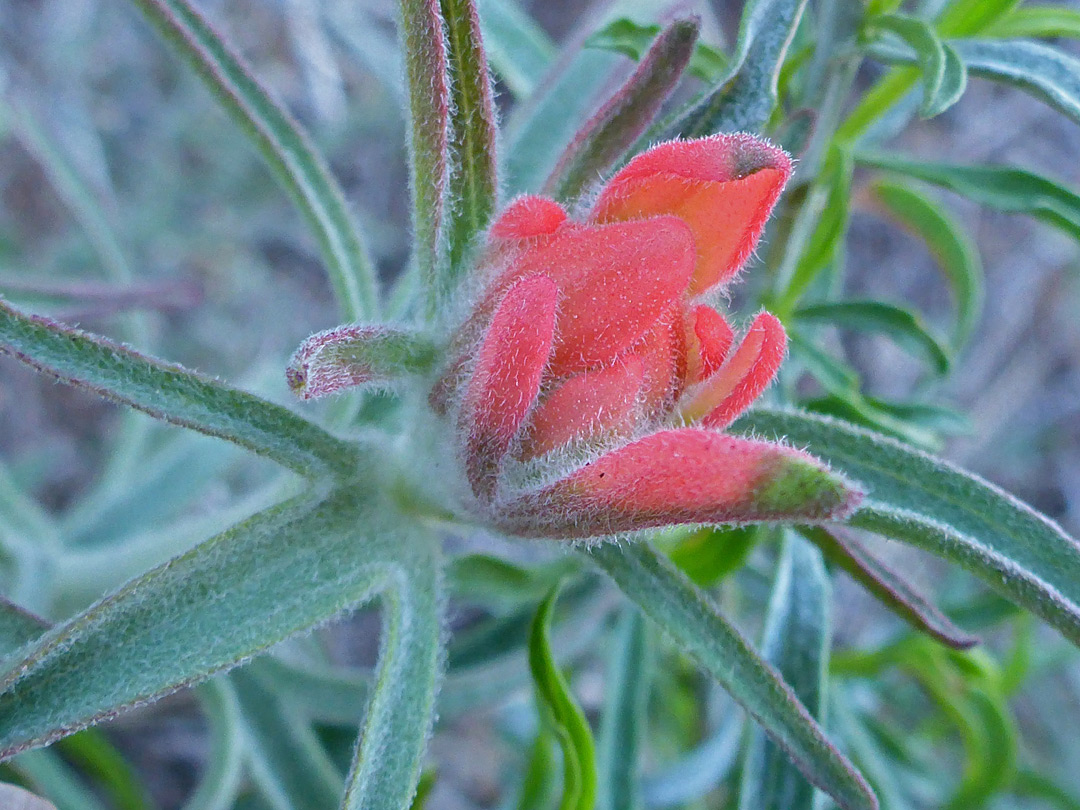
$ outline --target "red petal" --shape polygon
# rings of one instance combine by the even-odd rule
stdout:
[[[515,283],[499,303],[479,350],[475,365],[470,376],[461,414],[461,429],[466,438],[466,472],[473,489],[478,497],[490,498],[494,491],[499,466],[537,397],[554,338],[557,291],[555,283],[544,276],[532,276]]]
[[[740,269],[754,248],[777,199],[791,172],[791,161],[783,151],[747,134],[724,134],[691,141],[670,141],[637,156],[608,182],[590,217],[597,222],[621,221],[664,214],[678,215],[690,226],[695,238],[698,259],[689,293],[695,296],[730,278]]]
[[[694,264],[693,238],[683,221],[673,217],[657,217],[647,220],[601,226],[564,225],[557,233],[523,249],[514,259],[501,283],[512,278],[542,274],[555,281],[559,290],[559,333],[551,362],[552,375],[563,376],[611,364],[624,351],[641,338],[667,308],[684,294]]]
[[[679,429],[654,434],[606,455],[553,484],[500,506],[501,521],[509,530],[523,535],[575,538],[597,536],[680,523],[727,523],[790,519],[817,521],[837,518],[849,513],[859,500],[860,493],[808,454],[780,445],[734,437],[709,430]]]
[[[567,218],[565,210],[554,200],[544,197],[531,195],[519,197],[510,203],[492,226],[490,233],[492,237],[503,239],[521,239],[544,235],[553,234]]]
[[[723,316],[711,307],[704,305],[699,305],[690,312],[688,319],[688,359],[687,382],[692,383],[698,382],[714,374],[722,365],[732,344],[734,336],[731,327]]]
[[[530,420],[531,426],[523,441],[522,456],[526,459],[544,454],[575,441],[593,439],[603,434],[624,435],[633,429],[637,410],[637,398],[642,385],[643,365],[639,358],[630,356],[601,371],[587,372],[572,377],[552,392],[536,410]]]
[[[650,419],[668,410],[680,394],[686,370],[687,347],[684,327],[685,315],[681,303],[662,314],[651,328],[631,350],[632,354],[640,358],[643,364],[643,380],[641,388],[641,399],[645,418]]]
[[[786,334],[780,321],[770,313],[763,312],[756,317],[739,347],[719,370],[686,395],[685,402],[679,409],[682,419],[688,424],[700,421],[705,426],[719,429],[728,425],[757,398],[773,379],[783,360],[786,349]]]

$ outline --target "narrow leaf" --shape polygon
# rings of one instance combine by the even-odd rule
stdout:
[[[943,187],[980,203],[999,210],[1027,214],[1062,230],[1076,239],[1080,239],[1080,196],[1077,192],[1050,179],[1026,170],[1006,166],[984,165],[966,165],[926,162],[872,152],[864,152],[855,155],[858,163],[901,174]]]
[[[871,28],[889,32],[901,38],[915,53],[921,69],[923,82],[923,98],[920,113],[925,119],[942,113],[958,100],[966,85],[966,69],[956,52],[944,45],[932,27],[924,21],[907,15],[897,14],[884,14],[873,18],[867,23]]]
[[[585,42],[586,47],[612,51],[623,54],[638,62],[643,58],[661,30],[661,26],[657,24],[642,24],[622,16],[593,33]],[[686,69],[687,73],[712,84],[716,81],[727,66],[727,58],[720,48],[699,41],[694,47],[689,63]]]
[[[14,785],[4,783],[0,783],[0,805],[7,810],[57,810],[53,804]]]
[[[879,601],[914,628],[955,649],[967,649],[977,644],[980,640],[958,627],[931,602],[906,581],[902,574],[878,560],[851,536],[836,529],[827,529],[820,527],[805,527],[799,531],[817,546],[830,562],[842,569]]]
[[[759,132],[774,111],[778,98],[777,86],[779,73],[806,6],[806,0],[751,0],[744,8],[735,52],[728,71],[716,84],[714,89],[677,119],[667,131],[668,137],[697,137],[718,132],[744,131]]]
[[[702,665],[764,729],[813,784],[830,794],[842,809],[877,808],[877,803],[868,786],[843,755],[829,741],[821,728],[771,666],[761,659],[739,632],[718,613],[707,597],[667,560],[660,556],[645,541],[621,545],[603,543],[590,550],[589,556],[610,576],[627,597]]]
[[[869,488],[867,499],[850,521],[852,525],[921,547],[955,562],[985,580],[996,591],[1045,619],[1073,642],[1080,644],[1080,545],[1053,522],[984,480],[889,438],[824,417],[791,411],[758,408],[736,423],[732,430],[768,437],[781,437],[799,446],[811,447],[815,454]]]
[[[49,627],[49,623],[0,596],[0,658],[5,657],[19,648],[43,635]]]
[[[941,375],[948,372],[950,365],[950,352],[932,333],[918,314],[904,308],[879,301],[838,301],[814,304],[803,307],[796,311],[795,318],[804,323],[827,323],[846,328],[883,334],[891,338],[901,347],[927,362]]]
[[[284,408],[177,366],[146,357],[120,344],[40,317],[24,315],[0,301],[0,353],[9,354],[34,368],[61,381],[135,408],[164,421],[231,441],[306,476],[333,473],[349,476],[356,468],[357,448],[336,438]]]
[[[182,810],[231,810],[240,790],[243,765],[243,742],[237,698],[225,677],[210,680],[196,691],[210,730],[210,737],[206,768],[201,777],[197,787],[183,806]]]
[[[575,701],[569,685],[554,660],[549,639],[549,627],[558,591],[555,587],[540,605],[533,620],[529,636],[529,664],[535,685],[538,705],[541,709],[545,724],[549,726],[559,743],[563,759],[563,791],[559,810],[592,810],[595,803],[597,778],[592,733],[584,714]]]
[[[657,37],[633,74],[579,131],[562,155],[547,182],[545,192],[561,200],[574,199],[600,178],[645,131],[678,83],[690,61],[699,32],[699,22],[695,19],[675,21]]]
[[[817,720],[823,723],[826,703],[828,662],[831,633],[830,605],[831,587],[819,551],[793,532],[785,536],[783,548],[766,617],[762,653],[766,660],[775,667],[798,699]],[[760,729],[753,729],[747,746],[741,781],[739,810],[812,810],[814,797],[814,787],[795,769],[776,744],[767,739]]]
[[[379,661],[341,810],[407,810],[416,795],[422,772],[423,758],[434,721],[436,696],[443,665],[443,601],[438,538],[426,535],[408,537],[409,549],[397,552],[402,562],[387,580],[382,601],[383,619]]]
[[[956,303],[957,316],[951,343],[954,350],[963,345],[971,335],[981,311],[983,298],[983,272],[978,250],[960,224],[947,213],[940,204],[909,186],[890,181],[876,181],[872,193],[888,214],[924,240],[949,283]]]
[[[445,197],[447,188],[450,103],[447,63],[447,53],[439,0],[400,0],[400,35],[409,101],[408,132],[410,147],[410,181],[412,192],[415,254],[418,270],[427,287],[429,311],[448,292],[444,279],[440,279]]]
[[[641,614],[636,609],[628,609],[623,614],[614,632],[612,649],[605,682],[605,705],[601,724],[598,757],[598,810],[638,810],[641,806],[639,778],[641,749],[647,734],[647,719],[646,712],[651,673],[651,664],[648,646],[648,629]]]
[[[451,135],[450,148],[454,161],[449,180],[449,196],[454,204],[449,214],[448,233],[450,245],[449,273],[453,276],[448,282],[451,286],[464,269],[461,263],[475,237],[487,227],[494,207],[497,190],[497,128],[490,76],[481,34],[481,27],[474,0],[441,0],[442,14],[446,29],[451,70]]]
[[[982,32],[984,36],[1012,39],[1017,38],[1038,38],[1051,37],[1080,38],[1080,10],[1065,7],[1048,5],[1025,5],[996,20],[993,24]]]
[[[435,542],[426,535],[414,536],[388,504],[379,503],[353,488],[318,499],[304,495],[261,513],[142,576],[22,650],[20,660],[6,662],[6,675],[0,683],[0,758],[38,746],[208,677],[399,583],[409,567],[402,556],[413,543]]]
[[[300,125],[255,79],[249,67],[215,32],[188,0],[131,0],[146,18],[201,78],[225,110],[252,141],[295,202],[316,237],[345,320],[356,320],[373,315],[377,308],[376,273],[341,190],[327,166]]]
[[[247,669],[238,669],[229,674],[247,744],[247,763],[253,782],[269,803],[280,810],[323,810],[337,806],[342,794],[343,780],[312,730],[279,696],[264,688]]]

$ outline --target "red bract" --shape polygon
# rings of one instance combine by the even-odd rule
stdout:
[[[775,376],[786,350],[786,333],[775,316],[760,312],[733,350],[735,333],[725,317],[700,299],[732,279],[750,255],[792,168],[785,152],[749,135],[721,135],[694,141],[669,141],[636,157],[603,187],[592,210],[581,220],[571,219],[556,201],[531,195],[514,200],[493,225],[481,263],[491,280],[458,337],[459,355],[437,388],[436,400],[444,409],[460,391],[458,418],[466,470],[474,494],[497,523],[518,534],[587,537],[674,523],[718,523],[776,519],[824,520],[846,514],[859,498],[857,492],[811,457],[783,445],[727,436],[719,432],[750,406]],[[526,465],[522,471],[557,480],[530,489],[505,485],[502,475],[509,464]]]

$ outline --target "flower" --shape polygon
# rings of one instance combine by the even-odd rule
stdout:
[[[792,170],[788,155],[760,139],[738,134],[664,143],[637,156],[604,185],[587,215],[576,220],[555,200],[527,195],[512,202],[491,227],[480,264],[488,280],[476,306],[457,336],[454,360],[432,394],[433,405],[456,421],[466,475],[477,502],[495,524],[516,534],[589,537],[677,523],[729,523],[775,519],[828,520],[850,513],[861,494],[811,456],[785,445],[732,436],[722,432],[772,381],[785,355],[786,335],[780,322],[766,311],[758,314],[737,344],[729,321],[710,304],[746,263]],[[540,472],[540,484],[511,485],[506,470],[515,467]]]

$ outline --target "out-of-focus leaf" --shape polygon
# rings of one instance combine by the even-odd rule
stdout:
[[[939,203],[907,185],[886,181],[877,181],[873,187],[874,196],[888,214],[897,220],[906,228],[923,239],[949,282],[956,303],[957,317],[951,343],[955,349],[963,345],[971,335],[981,311],[983,296],[983,269],[977,249],[960,224],[946,212]]]
[[[932,334],[920,315],[907,309],[880,301],[879,300],[826,302],[803,306],[795,312],[796,320],[805,323],[825,323],[856,330],[883,334],[891,338],[895,343],[915,356],[927,361],[938,374],[945,374],[949,370],[951,358],[949,350]]]
[[[437,537],[426,535],[408,538],[411,547],[386,581],[382,601],[383,617],[379,659],[341,810],[407,810],[415,797],[422,774],[424,754],[434,721],[436,696],[443,669],[442,642],[444,603],[441,578],[441,552]]]
[[[562,752],[563,791],[559,806],[561,810],[593,810],[596,800],[597,778],[594,743],[591,730],[583,712],[576,702],[565,678],[554,660],[548,635],[551,617],[558,591],[555,587],[540,605],[533,621],[529,636],[529,663],[535,686],[538,706],[542,715],[542,722],[548,726],[558,741]]]
[[[231,441],[305,475],[333,473],[350,476],[357,464],[356,449],[284,408],[176,366],[141,355],[121,344],[35,316],[24,315],[0,301],[0,351],[11,355],[34,368],[60,380],[130,406],[168,422]]]
[[[1014,9],[1008,14],[999,18],[995,22],[982,32],[984,36],[1004,38],[1040,38],[1049,37],[1080,38],[1080,10],[1063,6],[1047,5],[1026,5]]]
[[[621,545],[604,542],[588,553],[638,607],[711,674],[739,702],[787,754],[811,782],[829,794],[843,810],[878,807],[875,798],[861,776],[827,738],[822,730],[772,667],[762,660],[733,626],[720,616],[709,600],[673,564],[654,551],[645,541]]]
[[[302,496],[255,516],[139,578],[20,651],[20,659],[5,661],[6,674],[0,682],[0,755],[5,756],[55,740],[130,707],[147,702],[220,671],[389,588],[402,588],[416,563],[409,551],[435,542],[394,514],[393,508],[354,488],[320,497]]]
[[[546,74],[556,53],[556,46],[547,35],[518,5],[514,0],[477,0],[484,41],[492,68],[514,96],[520,101],[532,93],[541,77]]]
[[[778,99],[777,80],[789,46],[804,12],[806,0],[751,0],[744,8],[735,50],[728,69],[708,94],[679,117],[664,133],[669,137],[695,137],[725,131],[759,131],[772,114]]]
[[[75,771],[56,751],[50,750],[28,751],[11,763],[23,782],[28,785],[35,793],[45,796],[56,805],[56,810],[107,810],[104,805],[91,788],[80,779]]]
[[[571,555],[545,564],[522,567],[496,556],[484,554],[465,554],[454,557],[448,564],[446,573],[448,588],[458,598],[505,604],[518,604],[535,601],[542,598],[562,579],[578,570],[580,561]]]
[[[605,173],[648,127],[664,102],[677,85],[690,60],[699,31],[699,23],[693,19],[675,21],[658,35],[632,75],[578,132],[559,160],[544,189],[558,199],[574,199]]]
[[[187,0],[132,0],[139,10],[207,85],[222,106],[250,138],[293,199],[316,236],[345,320],[357,320],[373,315],[377,309],[376,273],[340,188],[303,129],[255,79],[249,67],[229,47]]]
[[[958,649],[967,649],[978,643],[978,638],[967,633],[956,625],[932,603],[912,586],[896,571],[877,560],[856,540],[835,530],[830,530],[820,527],[805,527],[799,530],[820,549],[828,560],[845,571],[884,605],[917,630],[927,634],[948,646]]]
[[[643,779],[642,792],[646,806],[650,808],[680,806],[695,799],[699,799],[720,785],[736,765],[743,735],[743,725],[741,715],[737,713],[729,713],[715,733],[681,759],[664,769]]]
[[[410,181],[412,192],[412,216],[415,242],[414,253],[417,269],[427,288],[429,313],[450,289],[449,280],[439,277],[443,270],[441,260],[444,243],[444,218],[448,176],[450,101],[446,44],[439,0],[400,0],[400,35],[409,104],[408,127]]]
[[[741,567],[758,541],[758,529],[754,527],[722,528],[713,527],[704,527],[693,530],[670,551],[668,557],[699,587],[709,587]]]
[[[757,408],[739,420],[732,430],[785,441],[809,450],[867,488],[869,493],[849,524],[918,546],[962,565],[999,592],[1045,619],[1074,643],[1080,644],[1080,545],[1053,522],[995,486],[971,474],[886,437],[824,417],[793,411]]]
[[[1080,195],[1055,181],[1032,172],[1012,167],[988,165],[966,165],[926,162],[881,153],[861,152],[854,155],[858,163],[911,177],[946,188],[984,205],[1003,211],[1027,214],[1058,228],[1075,238],[1080,239]]]
[[[1013,13],[1023,0],[954,0],[945,5],[935,22],[935,27],[943,37],[970,37],[980,34],[999,19]]]
[[[920,110],[922,117],[931,118],[945,111],[959,99],[966,86],[966,68],[953,49],[942,42],[934,30],[927,22],[911,16],[900,14],[883,14],[868,20],[869,28],[890,32],[901,38],[916,54],[922,74],[923,86],[923,100]]]
[[[605,685],[605,704],[601,724],[598,751],[598,793],[597,810],[638,810],[641,806],[639,777],[640,769],[640,750],[646,735],[646,708],[652,671],[648,641],[648,630],[642,616],[635,609],[627,609],[615,629]]]
[[[49,623],[0,596],[0,660],[24,645],[40,637],[49,627]]]
[[[452,158],[448,192],[453,204],[449,211],[448,234],[450,242],[449,273],[451,287],[464,269],[460,263],[476,236],[487,227],[495,202],[497,191],[497,126],[491,84],[476,6],[473,0],[441,0],[443,19],[446,29],[451,77],[450,153]]]
[[[275,694],[267,690],[246,669],[238,669],[229,675],[246,741],[246,759],[253,782],[269,803],[279,810],[323,810],[337,806],[342,794],[343,780],[310,727]]]
[[[529,757],[517,806],[518,810],[547,810],[554,802],[558,777],[558,772],[553,754],[554,743],[551,732],[542,723],[537,732]]]
[[[57,742],[56,748],[70,763],[78,768],[99,790],[103,796],[107,797],[115,810],[144,810],[151,806],[150,794],[135,770],[98,729],[88,729]]]
[[[789,531],[786,536],[766,617],[762,653],[767,661],[774,666],[812,716],[823,723],[826,701],[829,646],[831,635],[830,603],[831,589],[820,553],[803,538]],[[740,787],[739,810],[811,810],[814,797],[814,786],[796,769],[778,746],[767,738],[760,729],[753,729],[747,746]]]
[[[243,735],[237,698],[227,678],[223,676],[210,680],[196,691],[210,729],[210,744],[206,768],[195,791],[183,806],[183,810],[230,810],[233,806],[240,788],[243,768]]]
[[[637,61],[641,60],[660,31],[662,26],[654,24],[642,24],[625,17],[615,20],[592,34],[585,42],[586,47],[608,50],[623,54]],[[699,42],[695,45],[686,72],[705,81],[713,82],[718,79],[727,64],[727,59],[722,51],[706,43]]]

